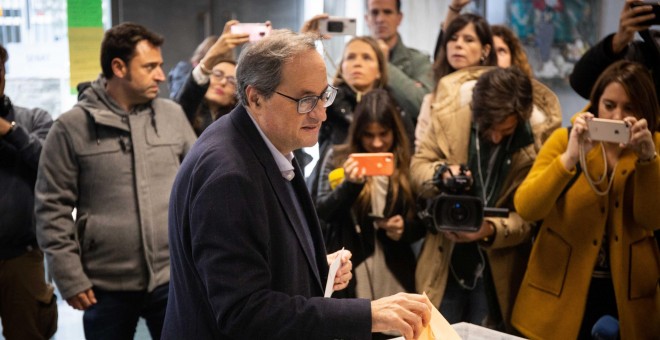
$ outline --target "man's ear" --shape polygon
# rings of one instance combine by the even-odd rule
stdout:
[[[118,78],[124,78],[128,72],[128,66],[122,59],[118,58],[114,58],[111,62],[111,66],[114,76]]]
[[[258,107],[262,104],[260,102],[261,100],[261,96],[257,89],[252,86],[253,85],[248,85],[245,91],[248,104],[249,107]]]

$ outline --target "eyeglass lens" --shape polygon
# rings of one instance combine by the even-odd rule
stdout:
[[[298,103],[298,113],[306,113],[310,112],[314,109],[320,99],[323,101],[323,106],[327,107],[331,105],[335,97],[336,91],[333,87],[329,86],[324,92],[324,93],[319,96],[311,96],[302,98]]]
[[[216,78],[217,81],[221,81],[224,79],[226,79],[227,83],[231,85],[236,86],[236,78],[233,76],[225,76],[224,72],[218,70],[214,70],[212,73],[212,76]]]

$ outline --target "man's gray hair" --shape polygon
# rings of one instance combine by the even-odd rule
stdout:
[[[245,106],[249,105],[245,89],[250,85],[266,98],[270,98],[280,83],[282,76],[282,70],[285,64],[293,58],[302,53],[316,48],[315,41],[319,38],[318,34],[300,34],[287,30],[273,30],[268,37],[246,47],[239,56],[236,73],[239,104]]]

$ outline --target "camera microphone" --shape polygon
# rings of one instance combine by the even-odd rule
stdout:
[[[484,207],[483,210],[484,217],[498,217],[507,218],[509,215],[509,209],[505,208],[489,207]]]

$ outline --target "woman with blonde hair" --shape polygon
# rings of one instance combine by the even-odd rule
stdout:
[[[353,111],[364,94],[374,89],[385,89],[387,82],[387,62],[375,39],[365,36],[352,38],[346,45],[332,84],[338,89],[334,104],[326,110],[327,119],[323,124],[319,136],[320,154],[324,154],[328,146],[341,144],[345,142],[349,126],[353,117]]]
[[[384,56],[375,39],[365,36],[360,36],[350,40],[345,46],[339,66],[333,80],[333,84],[337,89],[337,94],[332,106],[326,109],[327,119],[322,124],[318,139],[319,151],[319,160],[316,166],[308,178],[308,185],[311,195],[315,199],[321,178],[321,163],[329,149],[336,145],[345,143],[350,125],[354,118],[353,112],[355,108],[365,94],[375,89],[385,89],[388,81],[387,70],[387,63]],[[403,125],[408,126],[410,131],[412,130],[412,122]],[[413,132],[409,132],[410,137]]]

